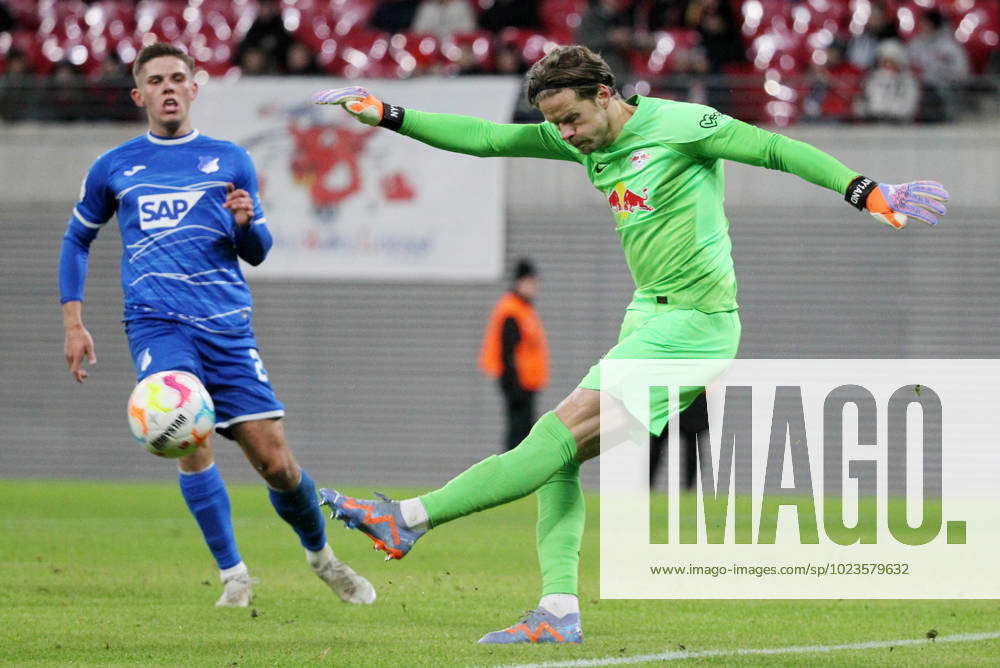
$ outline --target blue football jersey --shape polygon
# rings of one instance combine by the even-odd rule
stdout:
[[[116,212],[122,238],[121,279],[124,296],[124,320],[145,316],[180,320],[209,331],[223,332],[244,331],[250,327],[252,297],[239,265],[237,250],[242,238],[255,237],[262,252],[254,262],[260,262],[271,244],[260,202],[256,172],[248,152],[236,144],[203,136],[196,130],[180,138],[162,138],[146,133],[99,156],[85,178],[69,224],[68,236],[78,224],[90,239]],[[227,209],[222,207],[230,183],[249,192],[254,201],[254,218],[249,229],[240,229]]]

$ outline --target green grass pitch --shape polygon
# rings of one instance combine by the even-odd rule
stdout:
[[[371,579],[379,594],[375,605],[358,607],[343,604],[309,571],[296,537],[271,510],[263,485],[232,485],[231,490],[239,546],[252,574],[260,580],[251,609],[217,609],[212,606],[221,589],[214,566],[174,484],[21,480],[0,483],[0,665],[281,666],[476,666],[617,659],[626,665],[653,665],[634,661],[633,657],[671,652],[837,645],[916,638],[918,644],[867,649],[764,655],[694,656],[673,661],[685,665],[821,666],[826,665],[963,666],[1000,664],[1000,639],[936,643],[924,638],[934,628],[942,639],[957,634],[1000,632],[1000,601],[619,601],[598,599],[598,501],[588,495],[588,527],[582,555],[581,590],[585,639],[583,646],[479,646],[475,641],[486,632],[504,627],[537,602],[539,578],[534,550],[535,500],[528,499],[436,529],[404,561],[385,563],[363,535],[330,524],[327,529],[337,554]],[[383,490],[398,497],[412,494],[414,490]],[[346,491],[368,496],[371,490],[354,488]]]

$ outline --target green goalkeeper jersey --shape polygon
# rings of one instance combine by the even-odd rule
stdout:
[[[857,173],[822,151],[804,143],[743,123],[705,106],[634,95],[627,103],[637,107],[614,142],[604,149],[584,155],[561,138],[558,129],[551,123],[524,125],[498,124],[471,117],[406,110],[401,132],[436,147],[478,156],[535,157],[574,161],[583,165],[591,182],[606,198],[639,296],[665,297],[668,304],[709,313],[737,309],[736,286],[724,200],[723,158],[781,170],[843,194]]]

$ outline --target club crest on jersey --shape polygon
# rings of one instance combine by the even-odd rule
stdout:
[[[641,195],[636,193],[631,190],[622,182],[617,182],[608,197],[608,202],[616,216],[623,218],[637,211],[654,211],[653,207],[647,205],[648,193],[648,189],[644,188]]]
[[[207,174],[217,172],[219,169],[219,157],[203,156],[199,156],[198,161],[198,169]]]
[[[631,154],[629,158],[631,166],[635,169],[638,170],[645,166],[651,157],[647,151],[643,150],[637,150]]]
[[[177,226],[190,211],[205,193],[204,191],[182,191],[159,194],[139,196],[137,202],[141,229],[146,230]]]

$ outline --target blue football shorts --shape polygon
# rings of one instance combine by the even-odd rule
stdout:
[[[173,320],[144,318],[125,322],[125,329],[138,381],[151,374],[167,370],[180,370],[190,372],[200,379],[212,397],[216,414],[216,431],[227,438],[234,439],[230,428],[237,423],[261,419],[280,418],[284,416],[284,406],[276,398],[257,348],[256,340],[252,333],[236,334],[208,332]]]

